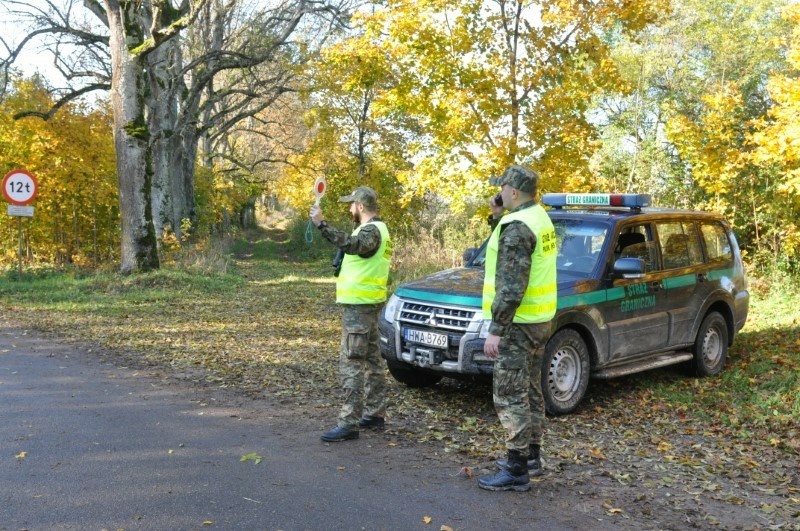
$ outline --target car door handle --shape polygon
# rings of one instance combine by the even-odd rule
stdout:
[[[697,281],[700,282],[706,282],[707,280],[707,274],[703,273],[698,273],[697,276]]]
[[[650,283],[650,288],[651,286],[652,291],[659,291],[662,287],[662,283],[659,281],[654,281]]]

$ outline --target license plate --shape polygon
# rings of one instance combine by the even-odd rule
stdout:
[[[445,334],[440,334],[431,332],[409,329],[404,329],[404,338],[408,341],[412,342],[440,348],[448,348],[448,336]]]

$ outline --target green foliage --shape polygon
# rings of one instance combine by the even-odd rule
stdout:
[[[256,197],[260,197],[264,192],[262,184],[242,178],[239,174],[224,171],[220,166],[212,168],[198,165],[195,169],[195,180],[194,184],[196,217],[196,226],[191,227],[196,242],[212,235],[233,234],[237,229],[245,225],[243,218],[245,212],[254,212],[256,207]]]
[[[797,116],[800,109],[800,33],[800,8],[795,2],[783,9],[784,19],[793,26],[791,33],[782,40],[789,68],[772,76],[768,85],[769,94],[774,104],[761,119],[755,121],[753,131],[749,138],[753,152],[750,160],[760,169],[769,201],[759,207],[767,219],[762,228],[764,243],[758,247],[770,249],[773,260],[780,261],[783,256],[789,259],[788,270],[800,273],[800,226],[797,221],[800,214],[800,134],[797,124]]]
[[[196,214],[190,240],[177,241],[168,229],[162,236],[162,259],[188,259],[209,234],[228,234],[246,223],[262,197],[287,205],[303,218],[314,200],[311,188],[316,177],[326,176],[329,192],[321,203],[329,222],[349,229],[345,208],[335,200],[360,185],[372,186],[380,195],[381,213],[400,241],[413,241],[420,219],[432,253],[445,239],[430,213],[441,208],[442,216],[457,216],[468,232],[482,228],[491,189],[485,180],[511,162],[530,164],[541,173],[543,191],[621,190],[652,193],[658,206],[711,209],[723,212],[731,221],[754,273],[769,277],[776,268],[795,275],[800,271],[800,193],[797,145],[798,60],[797,7],[785,0],[666,0],[598,1],[588,11],[579,0],[527,3],[468,0],[388,1],[354,15],[351,28],[332,41],[302,75],[303,84],[225,139],[224,155],[197,168],[194,182]],[[40,179],[35,218],[23,220],[24,260],[97,267],[118,259],[120,228],[116,173],[108,112],[68,105],[50,121],[11,119],[20,109],[46,109],[53,104],[39,79],[17,80],[0,113],[0,168],[25,167]],[[17,260],[17,219],[0,217],[0,263],[11,265]],[[325,257],[324,245],[305,245],[306,222],[300,221],[287,245],[304,257]],[[447,244],[458,250],[470,246],[453,232]],[[436,263],[453,263],[459,256],[442,255]],[[167,5],[161,16],[176,17]]]
[[[606,93],[599,103],[599,125],[603,131],[604,148],[595,155],[594,166],[611,188],[652,192],[658,205],[708,209],[724,213],[734,226],[741,246],[760,270],[763,264],[782,263],[781,256],[793,258],[797,206],[788,201],[774,168],[753,156],[753,128],[766,118],[772,97],[764,80],[788,67],[781,45],[789,25],[779,17],[785,0],[673,0],[673,10],[662,24],[649,26],[635,42],[620,41],[614,48],[614,58],[626,81],[627,92]]]
[[[287,239],[283,242],[277,242],[281,247],[275,252],[282,252],[304,260],[331,260],[337,249],[321,236],[318,229],[311,224],[309,217],[300,217],[287,220],[286,231]],[[346,223],[340,223],[335,219],[331,219],[328,223],[348,233],[352,228],[352,222]]]
[[[147,141],[150,136],[150,132],[144,120],[144,115],[137,117],[137,119],[126,124],[123,128],[128,135],[139,140]],[[136,55],[136,52],[132,50],[132,54]]]
[[[307,121],[314,128],[303,155],[296,157],[275,188],[279,196],[303,211],[315,177],[326,175],[330,193],[341,195],[364,183],[376,189],[384,203],[398,206],[381,214],[394,227],[415,216],[415,203],[435,195],[448,201],[453,212],[470,211],[470,203],[488,194],[486,180],[512,162],[530,163],[541,170],[544,190],[584,189],[589,186],[588,160],[594,145],[594,133],[585,116],[591,95],[618,82],[614,64],[608,60],[609,49],[598,37],[606,31],[627,34],[654,20],[663,3],[658,0],[638,0],[626,3],[602,2],[585,11],[579,2],[524,4],[520,2],[504,12],[500,3],[463,0],[454,4],[432,0],[420,2],[388,2],[354,17],[354,31],[326,49],[311,69],[308,100],[311,106]]]
[[[321,207],[332,216],[337,216],[340,205],[335,204],[336,197],[349,194],[355,187],[363,185],[369,186],[378,192],[382,219],[393,225],[403,219],[404,210],[396,208],[402,196],[402,190],[398,182],[398,175],[412,167],[408,159],[408,138],[401,126],[408,121],[400,115],[389,116],[381,107],[380,99],[389,86],[393,74],[390,59],[379,47],[373,46],[358,24],[355,37],[333,44],[324,50],[320,58],[308,66],[309,83],[305,94],[307,107],[306,122],[314,133],[306,140],[303,151],[291,157],[291,165],[283,174],[275,185],[275,192],[293,207],[306,212],[315,199],[311,191],[316,178],[323,176],[327,179],[328,191]]]

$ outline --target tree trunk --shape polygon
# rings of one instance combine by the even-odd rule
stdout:
[[[197,216],[195,208],[195,195],[194,184],[198,145],[198,136],[194,127],[190,125],[183,128],[174,138],[175,148],[173,152],[175,159],[172,164],[176,170],[172,176],[171,182],[173,197],[173,218],[180,224],[184,219],[188,219],[194,228],[197,222]],[[176,156],[180,152],[180,157]]]
[[[153,162],[152,211],[155,234],[159,239],[168,226],[179,240],[182,236],[182,220],[187,219],[195,224],[194,193],[194,177],[198,138],[193,119],[186,121],[185,116],[194,116],[196,109],[182,108],[181,95],[185,89],[180,72],[182,65],[179,40],[173,39],[149,54],[147,58],[149,79],[148,104],[148,127],[152,136]]]
[[[113,112],[113,133],[116,152],[119,187],[120,216],[122,225],[121,258],[121,272],[126,274],[136,271],[144,271],[159,267],[155,233],[152,219],[151,194],[152,169],[149,150],[149,136],[144,114],[144,99],[142,95],[145,86],[144,71],[138,57],[131,54],[128,48],[126,29],[135,29],[140,26],[134,23],[137,3],[126,3],[127,12],[122,9],[118,0],[105,0],[112,64],[111,104]],[[130,36],[131,43],[142,43],[142,35]]]
[[[154,231],[158,243],[163,236],[165,228],[173,232],[180,238],[180,221],[173,218],[172,202],[176,199],[173,193],[171,183],[171,174],[174,169],[173,164],[174,158],[179,155],[174,153],[173,129],[177,118],[177,104],[172,95],[171,87],[173,54],[176,50],[175,40],[162,45],[147,55],[146,59],[149,90],[147,92],[146,104],[147,110],[147,124],[150,134],[152,154],[152,214]]]

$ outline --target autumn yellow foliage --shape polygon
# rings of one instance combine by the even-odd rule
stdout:
[[[751,158],[756,165],[773,171],[776,181],[773,194],[769,199],[769,203],[780,209],[778,228],[782,251],[789,256],[800,256],[800,228],[798,220],[800,216],[800,118],[800,46],[800,5],[793,3],[784,10],[784,15],[794,26],[793,33],[786,39],[787,59],[792,69],[788,72],[776,72],[769,80],[769,92],[775,103],[766,117],[756,122],[754,131],[750,137],[750,141],[754,148]]]
[[[63,264],[69,263],[93,265],[112,259],[119,254],[119,222],[116,166],[108,113],[102,107],[88,110],[76,105],[68,105],[47,121],[34,117],[15,120],[14,115],[20,111],[34,109],[47,111],[54,102],[37,79],[16,81],[14,88],[0,109],[0,171],[4,174],[13,169],[23,169],[33,174],[38,182],[38,194],[33,203],[34,217],[22,219],[23,233],[23,251],[27,259]],[[4,211],[0,217],[0,262],[17,261],[19,218],[7,216]]]

